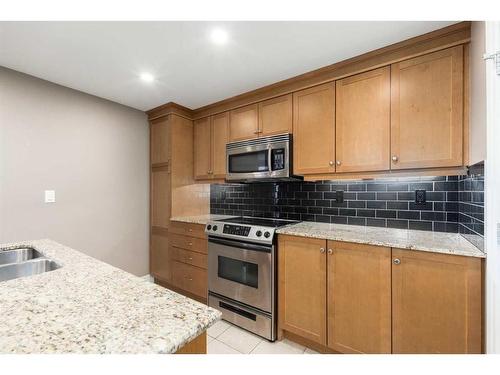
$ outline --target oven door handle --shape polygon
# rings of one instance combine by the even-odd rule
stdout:
[[[246,243],[247,242],[234,241],[223,239],[209,237],[208,241],[210,242],[208,243],[213,243],[228,246],[239,248],[247,250],[264,252],[267,253],[271,253],[272,249],[272,247],[261,245]]]

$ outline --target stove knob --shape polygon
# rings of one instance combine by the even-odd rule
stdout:
[[[258,237],[261,237],[262,235],[262,231],[258,230],[256,233],[257,238]]]
[[[217,225],[214,225],[213,227],[213,231],[217,231]]]
[[[264,236],[265,238],[269,238],[271,234],[269,234],[271,233],[267,231],[264,233]]]
[[[209,223],[206,228],[207,230],[211,230],[212,227]]]

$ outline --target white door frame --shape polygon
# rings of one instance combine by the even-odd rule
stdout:
[[[488,59],[486,63],[487,132],[487,150],[485,166],[485,224],[485,238],[487,255],[486,270],[486,353],[500,353],[500,240],[499,236],[500,224],[500,75],[497,75],[495,66],[496,60]],[[485,36],[486,40],[486,55],[500,52],[500,22],[486,22]]]

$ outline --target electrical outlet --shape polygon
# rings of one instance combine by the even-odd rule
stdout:
[[[418,204],[425,204],[426,202],[426,190],[415,190],[415,203]]]
[[[336,193],[336,202],[339,203],[343,203],[344,199],[343,196],[343,191],[341,190],[337,190]]]

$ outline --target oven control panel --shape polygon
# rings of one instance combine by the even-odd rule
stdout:
[[[239,239],[251,242],[266,244],[272,244],[274,238],[275,228],[251,225],[245,225],[229,223],[223,223],[215,221],[211,221],[205,225],[205,233],[209,235],[209,236],[232,239]]]
[[[224,224],[223,229],[223,233],[226,234],[236,235],[241,236],[248,237],[251,227],[247,226],[228,224]]]

